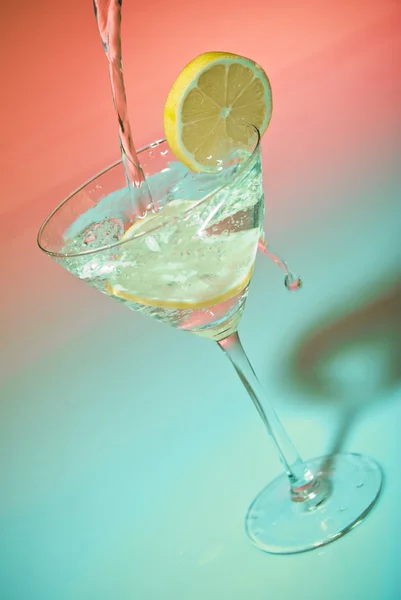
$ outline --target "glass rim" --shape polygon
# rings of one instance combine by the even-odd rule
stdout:
[[[98,178],[122,163],[124,159],[120,158],[100,171],[80,185],[58,204],[48,215],[40,227],[36,239],[38,247],[45,253],[54,258],[74,258],[99,253],[117,247],[121,246],[136,239],[140,238],[177,221],[188,215],[195,209],[226,187],[232,183],[232,180],[223,184],[204,196],[199,201],[194,201],[192,205],[186,209],[162,223],[151,229],[147,229],[125,239],[121,239],[116,242],[96,248],[73,253],[66,253],[53,251],[46,248],[42,245],[41,240],[44,230],[51,220],[62,207],[72,198],[92,182]],[[261,136],[258,128],[250,124],[246,124],[253,129],[256,134],[256,142],[252,151],[245,161],[241,165],[239,171],[235,173],[234,180],[240,175],[253,159],[260,147],[261,140]],[[166,138],[161,138],[139,148],[137,154],[153,149],[163,143],[167,143]]]

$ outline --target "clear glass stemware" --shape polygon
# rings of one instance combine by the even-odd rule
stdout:
[[[379,466],[370,458],[356,454],[342,454],[303,461],[281,423],[272,404],[266,396],[243,349],[237,329],[245,305],[259,241],[263,238],[264,203],[259,132],[248,125],[240,142],[225,143],[216,159],[217,173],[192,174],[178,163],[165,140],[156,141],[137,153],[151,193],[154,209],[139,219],[134,195],[128,189],[122,162],[118,161],[88,181],[61,203],[44,222],[38,234],[38,243],[41,249],[74,275],[133,309],[174,327],[186,330],[215,341],[230,360],[256,408],[273,442],[284,469],[283,474],[267,486],[252,503],[246,517],[246,530],[250,539],[262,551],[281,554],[303,552],[333,541],[362,521],[380,494],[382,476]]]

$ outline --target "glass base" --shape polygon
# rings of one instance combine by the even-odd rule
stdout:
[[[343,535],[363,520],[375,503],[380,493],[382,482],[381,468],[371,458],[356,454],[339,454],[331,456],[316,458],[307,462],[307,466],[320,481],[324,498],[318,505],[313,499],[297,502],[291,500],[289,481],[284,473],[266,487],[256,498],[250,507],[246,519],[246,531],[253,544],[260,550],[275,554],[289,554],[302,552],[314,549],[331,542]]]

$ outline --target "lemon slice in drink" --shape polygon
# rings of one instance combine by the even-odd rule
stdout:
[[[255,229],[231,233],[227,235],[207,235],[200,237],[196,235],[199,225],[190,226],[186,222],[182,227],[180,219],[170,229],[170,223],[164,227],[154,231],[166,219],[171,222],[171,217],[179,215],[194,203],[187,200],[174,200],[160,212],[138,221],[125,232],[123,239],[128,239],[141,233],[145,234],[122,247],[121,265],[106,283],[105,290],[109,294],[130,302],[144,305],[178,310],[201,309],[216,305],[231,299],[245,289],[251,278],[260,230]]]
[[[270,82],[262,68],[250,59],[226,52],[207,52],[197,57],[186,66],[173,84],[166,101],[164,111],[164,128],[167,141],[177,158],[192,170],[201,171],[215,167],[222,141],[231,139],[235,142],[244,142],[244,122],[257,127],[262,136],[270,122],[272,111],[272,96]]]

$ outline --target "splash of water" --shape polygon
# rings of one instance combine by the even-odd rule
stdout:
[[[298,276],[292,273],[289,269],[286,262],[280,258],[277,254],[273,253],[268,247],[266,243],[263,239],[260,239],[258,247],[260,251],[271,259],[285,274],[284,284],[287,289],[292,292],[301,289],[302,285],[302,279]]]
[[[136,196],[135,209],[139,217],[145,216],[148,211],[155,211],[150,191],[136,152],[130,126],[123,74],[121,40],[121,14],[122,0],[93,0],[94,10],[103,47],[108,61],[110,78],[113,100],[118,122],[120,144],[126,177],[130,189],[137,188],[141,189],[140,197]],[[285,286],[290,291],[295,291],[300,289],[302,285],[302,280],[288,269],[286,262],[268,248],[264,240],[259,241],[259,250],[273,260],[285,274]]]
[[[153,210],[153,205],[151,195],[141,166],[138,158],[133,139],[129,119],[123,74],[121,42],[121,12],[122,0],[93,0],[93,4],[101,41],[108,61],[110,81],[114,105],[118,120],[119,138],[126,177],[129,187],[141,188],[140,199],[135,208],[140,216],[144,216],[148,210]]]

